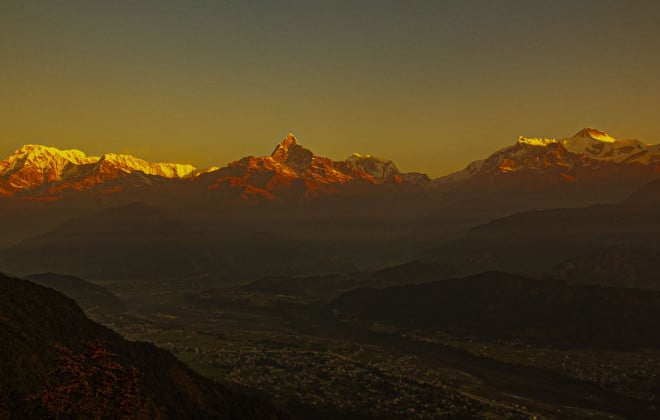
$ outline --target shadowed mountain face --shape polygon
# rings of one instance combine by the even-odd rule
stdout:
[[[448,332],[452,334],[490,339],[518,339],[561,346],[616,348],[658,347],[660,338],[657,333],[657,320],[660,315],[660,293],[656,292],[588,286],[575,286],[552,280],[538,280],[496,272],[489,272],[465,278],[445,280],[417,285],[394,287],[381,290],[359,289],[346,293],[333,301],[332,307],[346,317],[360,321],[379,321],[406,328],[417,328]]]
[[[128,342],[115,333],[89,320],[74,302],[55,291],[26,281],[10,278],[0,274],[0,341],[12,344],[0,346],[0,417],[21,418],[42,418],[48,415],[48,410],[38,402],[27,399],[59,381],[66,381],[67,377],[53,377],[51,373],[58,366],[56,346],[64,347],[76,354],[86,351],[81,341],[103,341],[109,352],[117,354],[117,362],[126,369],[137,368],[140,397],[149,403],[152,416],[156,414],[170,418],[265,418],[278,417],[277,412],[269,404],[212,382],[194,373],[170,354],[149,344]],[[121,415],[121,408],[117,404],[115,413],[103,413],[112,417]],[[77,388],[73,388],[71,399],[75,401]],[[100,389],[104,384],[90,384]],[[66,385],[82,385],[62,382]],[[90,371],[95,368],[93,362]]]
[[[369,287],[380,288],[397,285],[414,284],[445,278],[449,274],[447,268],[437,264],[416,261],[375,271],[368,271],[320,276],[296,277],[270,276],[259,279],[244,286],[245,291],[267,294],[316,297],[324,299],[330,299],[350,290],[358,288],[365,288]]]
[[[486,270],[499,270],[536,275],[549,272],[557,265],[568,259],[605,252],[613,247],[657,249],[660,232],[660,222],[657,217],[659,209],[657,195],[660,190],[660,183],[654,182],[643,188],[629,198],[615,205],[601,205],[572,209],[560,209],[526,212],[503,218],[472,229],[464,238],[439,246],[426,254],[429,258],[454,264],[458,272],[471,273]]]
[[[551,276],[576,284],[596,284],[606,286],[634,288],[656,290],[660,290],[660,249],[618,247],[614,247],[601,252],[571,258],[555,267],[551,272]]]
[[[85,279],[109,281],[115,278],[136,277],[149,274],[151,278],[158,278],[162,275],[190,273],[194,271],[191,263],[185,256],[185,249],[180,239],[184,229],[180,221],[169,214],[147,206],[135,204],[123,207],[111,208],[92,215],[70,220],[49,233],[21,243],[6,253],[2,259],[6,270],[13,273],[24,275],[36,272],[55,272],[76,275]]]

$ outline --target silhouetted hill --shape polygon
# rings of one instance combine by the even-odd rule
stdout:
[[[473,228],[463,238],[447,243],[439,243],[426,251],[427,258],[453,264],[459,273],[469,274],[486,270],[499,270],[531,275],[545,274],[558,264],[575,257],[600,253],[614,247],[657,249],[660,232],[660,221],[657,216],[658,212],[657,194],[660,189],[660,183],[652,182],[617,204],[592,206],[580,208],[564,208],[524,212],[501,218]]]
[[[301,272],[333,271],[344,268],[334,259],[330,248],[280,236],[276,233],[261,231],[240,220],[218,216],[203,217],[185,212],[164,209],[141,203],[133,203],[128,205],[110,208],[70,220],[43,234],[26,240],[0,253],[0,263],[5,270],[15,275],[27,275],[36,272],[54,272],[74,275],[98,283],[155,282],[159,284],[177,282],[183,289],[194,289],[226,277],[249,279],[271,273],[291,274]]]
[[[170,354],[150,344],[129,342],[110,330],[89,320],[74,302],[55,291],[24,280],[10,278],[0,274],[0,340],[3,344],[0,348],[0,417],[25,418],[42,417],[46,412],[35,402],[26,398],[39,393],[54,381],[65,381],[67,377],[53,377],[52,373],[58,366],[56,345],[63,346],[76,354],[82,354],[86,350],[81,341],[104,341],[109,351],[118,355],[118,362],[127,369],[136,368],[142,397],[151,402],[152,415],[158,412],[168,418],[278,418],[277,412],[270,404],[210,381],[197,375]],[[102,384],[92,384],[92,387],[102,388]],[[106,413],[110,417],[116,417],[117,413]]]
[[[74,276],[51,273],[40,273],[27,276],[26,279],[34,283],[56,290],[75,301],[87,314],[107,315],[120,313],[126,310],[125,304],[109,291],[101,286],[96,285]]]
[[[602,252],[571,258],[555,267],[551,272],[554,277],[562,279],[570,283],[594,284],[608,286],[660,290],[660,250],[656,249],[643,248],[613,247]]]
[[[657,321],[660,316],[660,293],[656,292],[581,285],[570,285],[556,280],[537,280],[499,272],[487,272],[478,275],[415,285],[394,287],[381,290],[361,289],[346,293],[332,302],[332,307],[346,318],[361,321],[377,321],[409,329],[431,329],[464,336],[473,336],[489,339],[520,339],[560,346],[620,348],[660,346],[660,337],[657,333]]]
[[[440,279],[447,276],[448,271],[445,267],[435,263],[415,261],[374,271],[367,271],[344,274],[335,274],[323,276],[292,277],[276,276],[269,276],[253,281],[245,286],[244,290],[266,294],[277,294],[297,296],[313,296],[325,298],[330,298],[353,289],[369,287],[376,288],[382,288],[390,286],[420,283],[427,281]]]
[[[15,275],[26,275],[38,272],[54,272],[74,275],[94,281],[107,281],[113,279],[149,278],[154,277],[166,278],[170,275],[181,275],[194,272],[194,267],[186,256],[186,249],[181,239],[184,231],[183,223],[175,216],[163,210],[139,203],[135,203],[124,206],[110,208],[84,216],[72,219],[46,233],[24,241],[4,252],[1,258],[5,270]]]
[[[660,209],[660,179],[647,184],[630,195],[623,203],[626,206],[632,208],[645,208],[649,210],[656,210]]]

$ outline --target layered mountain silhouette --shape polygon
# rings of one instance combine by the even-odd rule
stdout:
[[[189,165],[152,163],[130,156],[108,154],[97,157],[35,145],[23,146],[0,164],[0,269],[14,276],[22,276],[75,298],[91,317],[158,316],[174,311],[183,323],[200,316],[202,325],[238,331],[280,332],[279,319],[291,324],[291,333],[313,334],[328,325],[333,334],[388,341],[400,339],[384,331],[442,332],[464,340],[547,347],[627,353],[657,348],[658,292],[638,289],[656,289],[660,230],[660,149],[634,140],[621,140],[596,129],[585,129],[565,139],[519,138],[514,144],[469,165],[462,171],[434,180],[421,173],[402,173],[392,161],[358,153],[339,161],[315,155],[290,134],[267,156],[248,156],[221,168],[198,169]],[[259,418],[278,414],[266,403],[198,377],[166,353],[145,344],[130,343],[85,318],[79,307],[53,290],[0,274],[0,337],[15,344],[0,350],[0,392],[0,417],[10,412],[18,417],[46,415],[49,407],[37,404],[31,395],[49,395],[72,384],[48,378],[63,354],[98,373],[92,357],[116,355],[120,389],[132,392],[137,377],[145,408],[169,418]],[[168,317],[161,325],[168,328],[177,324]]]
[[[128,276],[148,280],[155,278],[199,279],[217,273],[240,273],[246,281],[269,275],[319,275],[358,268],[372,270],[416,259],[427,249],[437,256],[436,244],[460,237],[475,226],[523,211],[587,206],[597,203],[615,203],[658,177],[658,147],[646,145],[636,140],[619,140],[599,130],[585,129],[563,140],[524,138],[457,173],[433,180],[420,173],[402,173],[392,161],[356,154],[342,161],[317,156],[288,134],[269,156],[246,157],[221,168],[202,170],[180,164],[152,164],[129,156],[109,155],[90,157],[79,151],[65,151],[39,146],[25,146],[0,164],[0,227],[2,231],[0,261],[8,271],[19,276],[47,270],[104,282]],[[568,247],[545,265],[552,266],[572,256]],[[640,201],[658,200],[652,195]]]
[[[256,228],[235,217],[204,218],[155,207],[141,203],[132,203],[127,205],[109,208],[70,220],[50,231],[22,241],[0,253],[0,267],[15,275],[26,275],[38,272],[53,272],[73,275],[99,283],[129,286],[147,283],[154,294],[176,282],[188,289],[207,287],[218,281],[228,282],[262,276],[268,273],[287,274],[342,271],[348,268],[336,260],[332,248],[317,243],[295,240],[272,231],[268,232]]]
[[[571,283],[587,283],[608,286],[656,290],[660,290],[660,249],[654,248],[645,248],[616,246],[611,248],[586,255],[582,255],[571,258],[557,266],[551,271],[551,275]]]
[[[550,273],[574,282],[607,284],[628,287],[657,288],[657,283],[647,271],[655,264],[648,259],[656,255],[659,248],[660,222],[657,216],[660,209],[660,181],[654,181],[640,189],[626,199],[614,204],[540,210],[517,213],[473,228],[462,238],[442,244],[432,250],[427,256],[454,266],[457,272],[472,273],[487,270],[501,270],[537,276]],[[633,268],[640,271],[639,276],[629,273],[612,282],[612,275],[620,275]],[[585,271],[590,265],[592,269],[589,276]],[[616,262],[617,257],[627,260]]]

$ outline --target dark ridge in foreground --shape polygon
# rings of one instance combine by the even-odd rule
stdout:
[[[51,289],[0,274],[0,377],[0,418],[34,418],[53,417],[53,413],[39,399],[35,400],[30,396],[43,395],[45,390],[67,383],[77,376],[53,374],[62,368],[57,347],[70,350],[72,355],[83,355],[87,351],[84,342],[99,342],[109,352],[117,355],[118,370],[130,372],[133,367],[137,370],[138,390],[129,390],[145,403],[141,417],[159,416],[166,418],[279,418],[283,417],[270,403],[199,376],[167,352],[147,343],[129,342],[110,330],[88,319],[74,301]],[[75,396],[59,395],[74,401],[74,411],[64,417],[86,416],[84,412],[75,410],[82,405]],[[117,405],[116,412],[102,413],[103,417],[116,418],[126,416]],[[99,367],[90,361],[98,359],[88,358],[90,372]],[[93,389],[102,388],[102,383],[91,383]]]
[[[126,311],[126,305],[111,292],[105,288],[74,276],[54,273],[40,273],[27,276],[26,280],[55,290],[74,300],[87,314],[102,315],[106,315],[117,314]]]

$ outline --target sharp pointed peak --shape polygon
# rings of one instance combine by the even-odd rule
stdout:
[[[277,146],[271,155],[271,159],[281,163],[284,163],[292,167],[297,171],[299,171],[307,167],[311,162],[313,158],[313,153],[299,144],[295,136],[290,132]]]
[[[283,153],[286,154],[292,146],[300,146],[300,145],[296,137],[293,133],[289,133],[276,147],[270,156],[274,157]]]
[[[280,142],[278,146],[286,147],[290,147],[291,145],[295,145],[299,144],[299,143],[296,137],[293,133],[288,133],[286,137]]]

